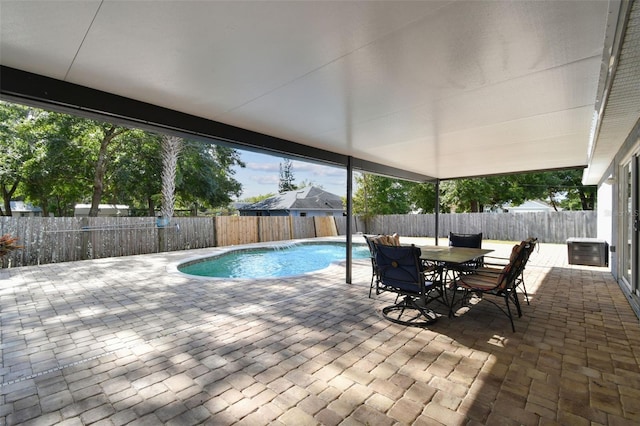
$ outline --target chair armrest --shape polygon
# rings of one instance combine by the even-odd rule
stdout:
[[[503,263],[491,262],[486,262],[483,264],[484,266],[495,267],[501,267],[501,268],[505,266],[510,262],[507,261]]]
[[[508,263],[510,259],[508,258],[496,256],[484,256],[485,259],[489,259],[489,261],[500,262],[506,262]]]
[[[496,277],[500,275],[503,271],[505,265],[497,265],[497,267],[480,267],[473,271],[475,274],[483,276],[487,276]]]

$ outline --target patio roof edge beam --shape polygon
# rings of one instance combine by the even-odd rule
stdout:
[[[568,166],[555,168],[541,169],[527,170],[515,172],[493,173],[495,174],[477,175],[461,176],[442,178],[438,180],[441,182],[460,179],[468,179],[483,178],[492,177],[509,176],[518,174],[535,173],[552,172],[556,171],[577,170],[586,168],[587,166],[585,163],[580,165]]]
[[[434,183],[438,180],[433,177],[393,167],[356,158],[353,158],[353,169],[364,172],[368,172],[385,176],[418,182],[425,182]]]
[[[284,155],[321,162],[330,165],[346,167],[348,156],[215,121],[91,88],[0,65],[0,95],[2,99],[73,114],[93,119],[110,121],[118,124],[195,139],[218,143],[236,148],[278,155]]]

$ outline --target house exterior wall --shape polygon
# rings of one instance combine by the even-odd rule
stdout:
[[[125,216],[129,216],[129,206],[124,205],[120,205],[100,204],[98,211],[98,217],[108,217]],[[74,207],[74,217],[88,217],[91,206],[86,204],[79,204]]]
[[[614,200],[613,196],[614,192],[614,184],[606,182],[599,186],[597,193],[597,239],[606,240],[610,247],[615,247],[615,243],[613,237],[613,222]],[[614,251],[610,250],[609,253],[609,263],[612,272],[617,278],[617,265],[615,268],[613,263],[617,263],[617,258]]]
[[[329,216],[338,217],[342,217],[343,215],[342,211],[328,210],[291,210],[291,216],[302,217],[300,216],[313,217],[317,217],[319,216],[324,217]]]
[[[598,238],[606,239],[613,248],[610,252],[610,269],[612,274],[618,282],[635,312],[640,318],[640,295],[638,291],[631,291],[623,281],[621,268],[623,267],[620,257],[622,244],[627,244],[623,239],[623,218],[625,206],[623,206],[623,197],[627,190],[624,186],[625,182],[624,178],[621,174],[622,167],[628,162],[631,155],[640,153],[640,119],[618,151],[611,165],[607,171],[601,178],[598,187],[598,203],[597,207],[598,217],[598,227],[597,232]],[[640,270],[638,263],[638,253],[632,261],[634,270]],[[636,188],[636,194],[640,189]]]

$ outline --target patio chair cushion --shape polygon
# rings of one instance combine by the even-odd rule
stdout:
[[[396,232],[392,235],[384,235],[382,234],[372,238],[372,239],[375,243],[390,246],[400,246],[400,241],[399,236]]]

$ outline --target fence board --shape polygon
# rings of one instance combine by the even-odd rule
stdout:
[[[290,217],[290,221],[292,229],[292,233],[293,239],[311,238],[315,237],[315,229],[313,217]]]
[[[260,242],[279,241],[292,239],[291,236],[290,218],[287,216],[272,216],[270,217],[259,217],[259,230],[260,228],[259,239]]]
[[[439,214],[439,237],[447,237],[449,232],[472,233],[482,232],[485,239],[516,241],[522,240],[535,235],[541,242],[556,243],[564,244],[569,237],[595,237],[597,233],[597,211],[568,211],[565,212],[505,213],[473,213]],[[398,215],[376,216],[365,219],[365,233],[372,234],[392,234],[396,232],[401,235],[410,236],[435,236],[435,214],[425,214],[423,215]]]
[[[314,221],[315,229],[315,236],[319,237],[338,236],[337,230],[336,223],[332,216],[316,216],[318,217],[313,217]]]
[[[245,244],[256,242],[259,236],[258,229],[258,217],[246,216],[220,216],[215,218],[217,245],[222,246]]]

